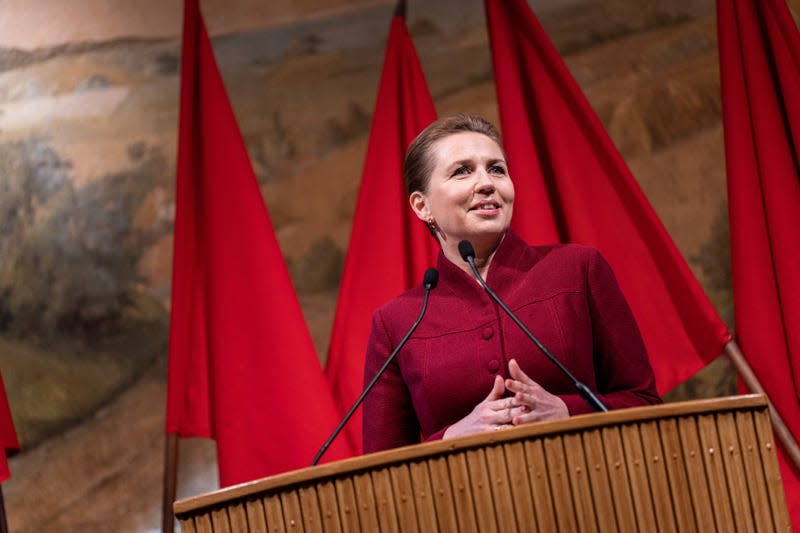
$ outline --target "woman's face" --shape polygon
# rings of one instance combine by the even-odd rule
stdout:
[[[418,217],[427,223],[432,217],[437,227],[443,246],[457,246],[459,241],[465,239],[469,240],[476,246],[493,246],[509,227],[513,211],[514,187],[507,170],[504,154],[495,141],[485,135],[474,132],[460,132],[440,139],[431,146],[432,169],[426,192],[416,191],[410,195],[410,202]]]

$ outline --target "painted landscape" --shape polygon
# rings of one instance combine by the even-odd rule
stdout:
[[[11,531],[148,531],[160,526],[167,340],[168,336],[180,56],[180,2],[147,3],[148,8],[174,22],[148,32],[147,21],[114,35],[93,33],[39,46],[2,44],[0,57],[0,364],[23,451],[10,461],[12,478],[2,485]],[[281,247],[322,362],[325,357],[393,5],[387,2],[280,2],[249,20],[244,6],[227,12],[222,2],[202,2],[218,62]],[[632,0],[531,1],[532,6],[723,320],[733,328],[725,175],[714,2],[710,0],[643,3]],[[410,2],[407,20],[440,115],[467,110],[498,122],[483,6],[479,0]],[[213,442],[188,440],[181,443],[179,497],[217,488]],[[720,359],[667,398],[678,399],[726,395],[736,391],[731,365]],[[76,11],[72,23],[93,17],[91,13]],[[25,9],[13,1],[5,9]]]

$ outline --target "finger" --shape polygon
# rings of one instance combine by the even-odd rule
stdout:
[[[508,390],[516,393],[521,392],[534,395],[544,394],[548,394],[547,390],[535,381],[527,377],[526,381],[522,381],[514,379],[507,379],[504,384]]]
[[[510,423],[512,419],[508,416],[509,410],[498,410],[488,409],[481,412],[479,419],[479,423],[489,428],[496,425]]]
[[[507,410],[511,408],[517,407],[521,405],[515,396],[511,396],[493,400],[485,400],[485,405],[490,409],[494,411],[502,411]]]
[[[528,386],[524,383],[515,379],[510,378],[505,380],[505,385],[507,389],[513,392],[522,392],[526,391]]]
[[[515,416],[530,412],[526,406],[519,405],[514,398],[504,398],[502,399],[489,402],[485,402],[484,406],[480,413],[480,422],[487,425],[510,424]]]
[[[526,414],[530,412],[528,408],[524,406],[514,406],[498,411],[496,411],[492,417],[492,424],[513,424],[513,420],[517,417]]]
[[[530,383],[525,383],[515,380],[508,379],[505,382],[506,389],[516,394],[514,395],[524,394],[535,397],[547,392],[542,386],[532,380]]]
[[[512,408],[509,413],[509,423],[513,423],[514,419],[520,416],[530,413],[530,409],[526,406],[523,405],[518,407]]]
[[[526,413],[522,413],[514,417],[511,424],[518,425],[533,422],[549,420],[559,420],[569,418],[569,413],[565,406],[561,409],[554,405],[555,406],[541,406],[537,409],[533,409]]]
[[[537,395],[533,393],[523,392],[517,392],[514,397],[517,404],[528,406],[532,410],[536,408],[537,401],[541,400]]]
[[[512,378],[516,380],[526,384],[531,384],[535,382],[532,379],[524,373],[515,359],[511,359],[508,364],[509,368],[509,373]]]
[[[503,378],[498,374],[495,378],[492,389],[489,394],[484,401],[493,401],[502,398],[505,391],[505,387]]]
[[[508,396],[497,400],[491,400],[486,402],[486,406],[495,411],[507,411],[514,407],[518,407],[522,404],[518,401],[516,396]]]
[[[514,417],[512,421],[512,425],[518,425],[541,421],[550,419],[551,418],[541,411],[534,410],[527,413],[520,414]]]

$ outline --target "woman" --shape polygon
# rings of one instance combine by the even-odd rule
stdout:
[[[591,410],[572,385],[486,294],[458,253],[458,243],[466,238],[474,246],[477,268],[486,281],[550,351],[611,409],[660,402],[645,348],[631,312],[607,263],[594,248],[577,245],[528,246],[510,228],[515,192],[497,130],[485,120],[462,113],[433,122],[410,144],[403,169],[412,209],[438,239],[442,250],[438,260],[439,284],[431,296],[425,319],[365,400],[363,414],[365,453],[425,441],[505,428],[541,420],[559,419]],[[364,375],[370,380],[419,313],[423,291],[415,287],[374,312]]]

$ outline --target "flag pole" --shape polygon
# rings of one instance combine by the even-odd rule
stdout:
[[[178,436],[174,433],[169,433],[166,435],[165,448],[165,456],[163,486],[162,515],[162,533],[173,533],[174,529],[174,516],[172,506],[176,496],[177,474],[178,448]]]
[[[725,345],[724,352],[731,361],[746,385],[751,391],[759,394],[763,394],[767,399],[769,406],[769,410],[774,432],[783,446],[789,458],[798,470],[800,470],[800,447],[792,434],[772,404],[766,392],[760,383],[735,340],[731,340]]]
[[[8,528],[2,491],[2,487],[0,484],[0,533],[8,533]],[[5,453],[4,451],[1,453]]]

